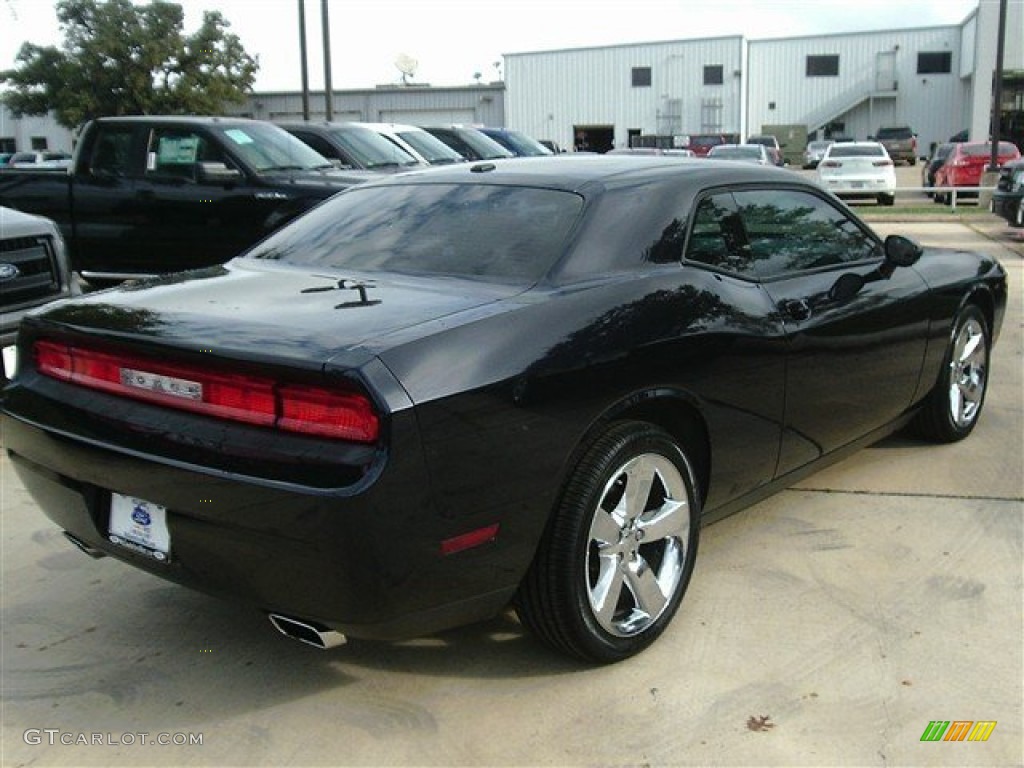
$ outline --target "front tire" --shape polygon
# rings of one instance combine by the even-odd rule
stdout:
[[[987,388],[991,342],[987,322],[981,310],[976,305],[966,305],[956,318],[938,381],[916,418],[916,426],[923,436],[937,442],[956,442],[968,436],[974,428],[980,416]]]
[[[649,646],[663,632],[677,610],[692,574],[699,535],[700,503],[694,471],[685,453],[668,433],[647,422],[623,421],[612,426],[588,448],[570,475],[536,555],[517,595],[516,607],[522,623],[549,646],[591,662],[612,663],[633,656]]]
[[[877,199],[878,204],[884,206],[893,206],[895,202],[895,194],[880,194]]]

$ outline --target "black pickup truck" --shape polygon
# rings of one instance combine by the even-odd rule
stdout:
[[[285,131],[267,122],[234,118],[141,116],[97,119],[84,126],[70,170],[0,170],[0,205],[53,218],[67,243],[73,269],[89,282],[101,283],[222,264],[322,200],[347,187],[379,176],[367,171],[338,171],[329,161]]]

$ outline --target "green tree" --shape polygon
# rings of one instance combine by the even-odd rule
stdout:
[[[217,11],[205,11],[200,29],[190,36],[183,33],[184,12],[179,4],[157,0],[140,7],[127,0],[58,0],[55,10],[64,39],[62,47],[42,47],[25,41],[18,53],[16,68],[0,72],[0,82],[9,86],[1,99],[15,115],[41,115],[53,110],[59,123],[71,129],[92,118],[109,115],[152,114],[220,114],[227,104],[241,102],[251,90],[259,59],[248,55],[237,36],[226,31],[230,23]]]

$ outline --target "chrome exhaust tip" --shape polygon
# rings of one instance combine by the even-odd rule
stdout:
[[[309,622],[278,614],[270,613],[268,617],[273,626],[284,635],[322,650],[326,650],[344,645],[347,641],[346,635],[316,623]]]
[[[86,554],[95,559],[106,557],[106,553],[86,543],[67,531],[62,531],[63,534],[73,545]]]

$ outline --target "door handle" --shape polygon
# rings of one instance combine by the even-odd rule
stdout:
[[[803,299],[791,299],[780,302],[780,309],[792,319],[799,322],[804,321],[810,318],[812,313],[809,303]]]

